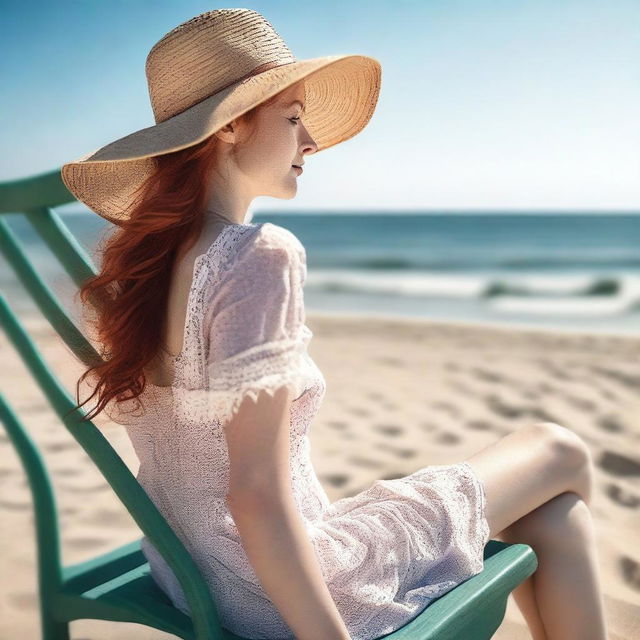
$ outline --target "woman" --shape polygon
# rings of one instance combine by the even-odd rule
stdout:
[[[325,380],[306,350],[312,333],[305,323],[303,292],[306,269],[306,250],[292,233],[276,224],[247,222],[248,207],[257,195],[293,198],[306,157],[355,135],[367,124],[378,100],[380,63],[366,56],[331,56],[297,62],[273,28],[259,13],[248,9],[222,9],[198,15],[165,35],[148,53],[147,74],[156,123],[63,167],[62,176],[71,191],[99,214],[121,226],[105,247],[101,272],[82,287],[83,302],[91,298],[106,361],[83,375],[93,374],[98,401],[94,416],[116,400],[118,420],[125,424],[141,462],[138,479],[193,556],[210,585],[224,626],[244,637],[370,640],[399,629],[437,598],[483,569],[483,548],[490,538],[531,544],[539,557],[539,569],[513,593],[536,639],[604,639],[605,633],[589,504],[594,470],[586,444],[568,429],[552,423],[538,423],[516,431],[459,464],[426,466],[405,477],[377,482],[359,494],[330,503],[311,465],[308,430],[326,392]],[[146,540],[142,545],[154,578],[178,608],[189,613],[180,585],[158,552]],[[135,399],[144,410],[136,415],[125,410]]]

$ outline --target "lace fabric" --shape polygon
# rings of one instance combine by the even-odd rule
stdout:
[[[220,270],[205,285],[203,314],[199,314],[204,320],[203,337],[209,348],[204,368],[197,380],[204,377],[206,385],[197,401],[192,393],[189,397],[189,410],[193,413],[193,402],[209,417],[227,424],[246,396],[256,399],[262,390],[273,396],[278,387],[289,386],[293,391],[292,398],[298,398],[309,384],[312,371],[305,357],[311,333],[305,323],[303,287],[306,276],[306,255],[303,247],[292,233],[278,225],[264,225],[238,246]],[[195,359],[194,364],[204,361]]]
[[[279,225],[266,223],[226,226],[206,253],[196,260],[187,313],[184,348],[174,361],[174,383],[168,388],[149,384],[143,396],[147,411],[123,422],[140,460],[138,480],[190,552],[209,583],[224,627],[247,638],[295,638],[260,583],[247,557],[226,502],[229,478],[229,460],[224,425],[246,395],[255,397],[261,388],[272,394],[280,385],[290,385],[295,393],[290,412],[290,469],[292,492],[332,596],[353,640],[372,640],[401,627],[439,596],[483,569],[483,548],[489,538],[483,486],[468,463],[425,467],[406,477],[377,481],[367,490],[331,503],[311,463],[309,430],[326,392],[326,380],[306,350],[313,334],[305,323],[303,288],[306,277],[306,252],[296,236]],[[146,538],[142,548],[150,564],[152,576],[179,609],[188,614],[188,606],[176,577]]]

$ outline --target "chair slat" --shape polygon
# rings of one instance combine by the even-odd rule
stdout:
[[[100,360],[100,356],[78,328],[62,306],[54,294],[35,269],[26,254],[20,246],[16,237],[4,220],[0,219],[0,245],[4,255],[42,313],[54,329],[78,358],[89,367]]]
[[[133,541],[106,553],[92,558],[83,562],[68,566],[63,569],[63,577],[66,589],[76,592],[83,592],[107,581],[120,574],[146,563],[146,559],[141,549],[141,538]]]

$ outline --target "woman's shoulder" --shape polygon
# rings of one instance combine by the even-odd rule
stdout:
[[[238,277],[242,278],[257,271],[264,275],[280,273],[287,268],[299,269],[302,280],[306,279],[306,252],[303,245],[294,233],[282,226],[269,222],[262,223],[236,224],[228,225],[216,238],[201,258],[207,266],[201,273],[211,286],[216,287],[231,278]]]
[[[229,266],[240,261],[250,262],[256,259],[268,258],[276,259],[276,254],[284,260],[306,263],[306,251],[300,240],[293,232],[286,228],[270,222],[257,223],[252,232],[247,234],[234,256],[235,260],[230,261]]]
[[[254,246],[259,247],[283,248],[290,249],[303,253],[305,252],[304,247],[299,239],[293,232],[286,228],[271,222],[264,222],[257,225],[257,231],[249,237],[249,242],[254,241]]]

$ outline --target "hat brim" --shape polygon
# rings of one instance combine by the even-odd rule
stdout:
[[[381,64],[374,58],[358,55],[332,55],[298,61],[271,69],[234,84],[161,123],[130,134],[62,166],[61,171],[62,180],[75,197],[96,213],[117,224],[128,217],[142,195],[138,190],[155,169],[154,156],[177,151],[197,144],[233,120],[272,96],[301,80],[305,79],[305,110],[303,122],[320,151],[353,137],[363,129],[372,117],[378,100],[381,82]]]

